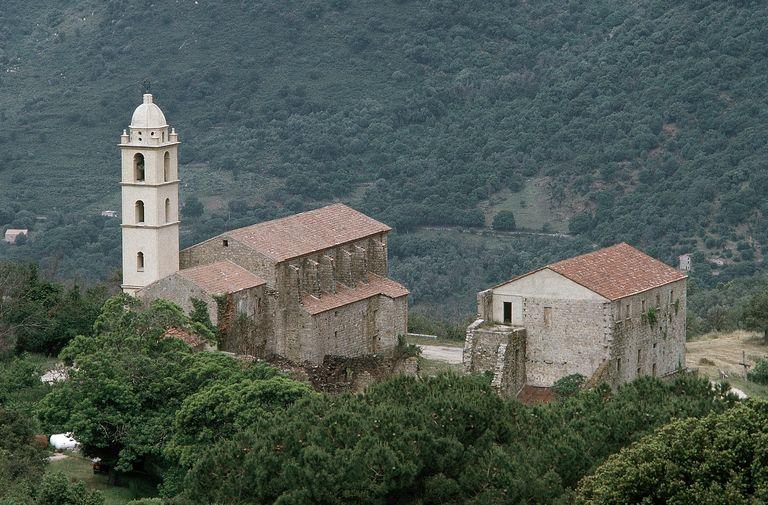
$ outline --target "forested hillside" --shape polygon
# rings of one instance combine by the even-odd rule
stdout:
[[[31,239],[24,246],[0,246],[0,257],[35,258],[61,278],[106,279],[119,262],[119,220],[100,218],[100,210],[117,208],[119,160],[115,145],[140,99],[142,81],[148,77],[157,101],[181,135],[185,207],[183,241],[187,244],[225,229],[341,200],[394,226],[392,274],[411,283],[416,303],[449,306],[452,317],[468,311],[477,288],[560,257],[624,239],[669,262],[682,252],[696,251],[692,305],[710,327],[735,318],[713,286],[737,277],[756,285],[768,236],[764,222],[768,134],[766,110],[768,4],[748,1],[588,0],[579,1],[375,0],[192,1],[84,0],[36,2],[5,0],[0,15],[0,227],[32,227]],[[499,212],[512,210],[519,228],[572,231],[576,239],[481,237],[421,230],[426,226],[487,228]],[[713,266],[707,260],[718,257],[725,265]]]

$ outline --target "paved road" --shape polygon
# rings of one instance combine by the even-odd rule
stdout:
[[[422,350],[422,357],[435,360],[442,361],[452,364],[462,364],[463,347],[459,347],[436,345],[427,345],[419,344],[419,346]]]

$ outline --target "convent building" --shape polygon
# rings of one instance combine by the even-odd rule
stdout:
[[[468,327],[464,349],[464,364],[467,372],[493,372],[494,384],[508,394],[534,397],[563,377],[575,374],[582,375],[590,386],[604,381],[614,387],[643,375],[659,377],[671,376],[685,366],[686,302],[686,275],[625,243],[616,245],[548,265],[478,293],[478,319]]]
[[[206,302],[211,319],[220,328],[222,350],[260,357],[278,355],[296,362],[321,363],[326,355],[351,357],[385,352],[396,347],[398,335],[407,333],[407,289],[387,276],[387,235],[391,228],[341,203],[227,232],[179,251],[179,209],[178,134],[166,124],[165,116],[150,94],[145,94],[119,144],[122,156],[123,291],[143,299],[168,299],[190,312],[193,298]]]

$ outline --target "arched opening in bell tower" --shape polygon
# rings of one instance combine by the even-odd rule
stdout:
[[[170,222],[171,216],[171,210],[170,199],[166,197],[165,204],[165,221],[166,223]]]
[[[134,157],[134,173],[136,182],[145,182],[145,162],[143,154],[137,153]]]
[[[170,155],[168,151],[166,151],[164,155],[164,182],[168,182],[170,178]]]
[[[135,204],[135,222],[138,224],[143,224],[145,220],[145,214],[144,201],[138,200]]]
[[[139,272],[143,272],[144,270],[144,253],[142,252],[138,252],[137,255],[137,271]]]

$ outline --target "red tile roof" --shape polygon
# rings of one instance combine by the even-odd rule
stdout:
[[[546,267],[587,288],[613,301],[677,281],[685,279],[686,275],[654,258],[625,243],[620,244],[551,264]]]
[[[279,262],[326,249],[381,233],[391,231],[390,227],[342,204],[334,204],[322,208],[234,230],[224,234]]]
[[[555,399],[555,395],[551,388],[525,385],[517,395],[518,400],[525,404],[530,405],[549,403]]]
[[[372,273],[368,273],[368,283],[359,283],[353,288],[337,283],[337,293],[322,293],[320,299],[306,293],[302,293],[302,306],[312,315],[317,314],[359,301],[378,295],[384,295],[390,298],[396,298],[408,295],[409,291],[399,283]]]
[[[178,338],[194,349],[203,349],[208,342],[196,335],[190,333],[183,329],[172,327],[165,331],[164,337],[169,338]]]
[[[245,269],[227,260],[214,263],[181,270],[177,273],[193,282],[206,292],[210,294],[232,293],[263,284],[266,284],[264,280]]]

